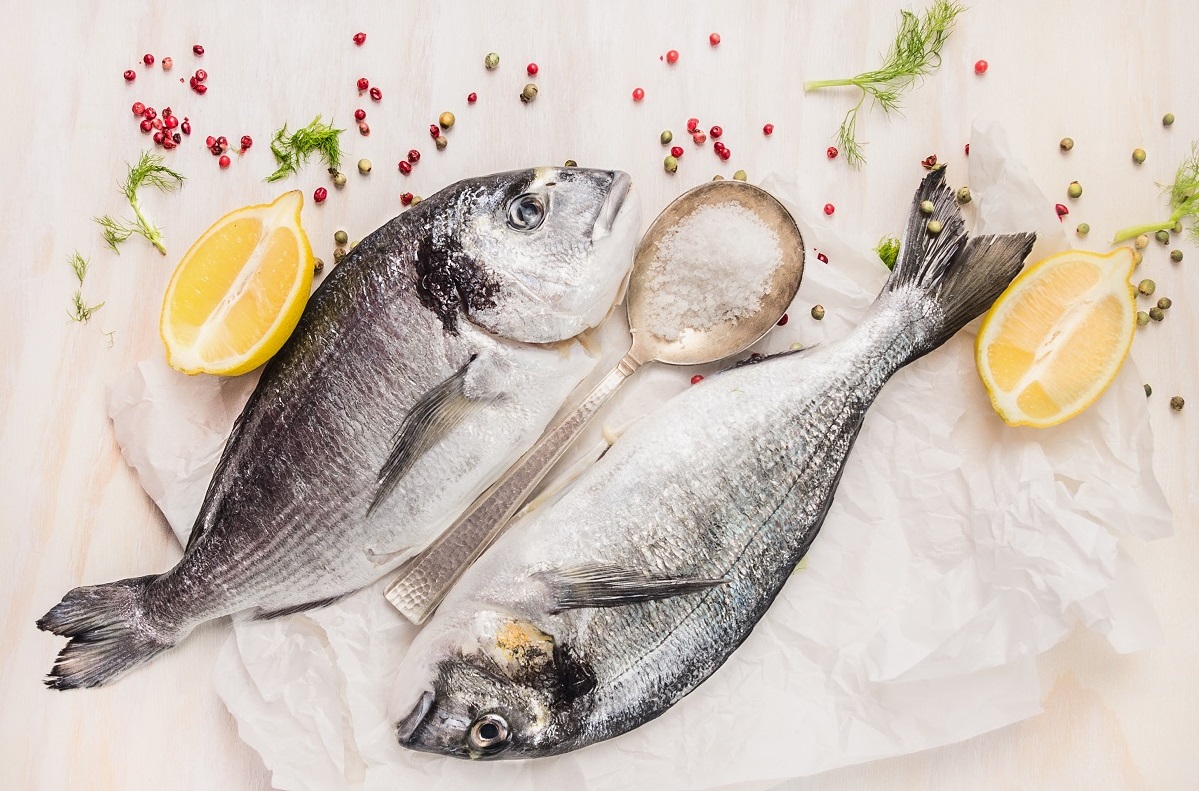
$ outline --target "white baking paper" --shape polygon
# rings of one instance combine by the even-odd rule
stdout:
[[[383,599],[385,580],[332,607],[265,623],[237,618],[211,678],[238,723],[240,735],[262,755],[277,788],[289,791],[530,788],[626,791],[711,788],[736,782],[756,785],[963,740],[1038,713],[1040,694],[1034,658],[1063,639],[1078,621],[1106,636],[1117,651],[1133,651],[1160,640],[1158,624],[1136,569],[1121,548],[1121,540],[1164,537],[1172,523],[1150,463],[1151,435],[1140,377],[1130,359],[1100,402],[1063,426],[1041,430],[1009,428],[994,415],[974,369],[971,332],[966,330],[941,349],[897,374],[869,413],[820,537],[765,619],[721,670],[664,716],[622,737],[575,753],[541,761],[485,764],[411,753],[397,746],[385,709],[396,668],[415,632]],[[152,360],[114,384],[109,406],[122,452],[184,541],[225,437],[253,382],[182,377]],[[789,204],[805,231],[809,265],[789,322],[758,345],[762,352],[841,337],[857,322],[888,274],[871,250],[874,239],[844,238],[797,207],[817,205],[778,180],[765,185]],[[1067,241],[1050,203],[1013,157],[999,128],[979,124],[972,135],[969,182],[976,200],[966,210],[976,232],[1039,231],[1034,258],[1066,247]],[[685,386],[694,371],[649,366],[601,419],[618,427]],[[823,323],[805,318],[814,302],[828,309]]]

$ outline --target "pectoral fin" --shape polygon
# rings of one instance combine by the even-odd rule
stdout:
[[[722,579],[677,578],[658,576],[618,566],[594,564],[547,572],[541,575],[550,590],[550,613],[557,613],[565,610],[598,607],[615,607],[664,599],[701,591],[728,582]]]
[[[408,413],[395,435],[391,452],[378,473],[376,493],[368,510],[368,515],[390,495],[399,479],[405,475],[422,455],[432,448],[452,430],[476,413],[489,399],[472,398],[466,394],[464,386],[468,371],[476,357],[472,357],[470,362],[449,378],[421,397]]]

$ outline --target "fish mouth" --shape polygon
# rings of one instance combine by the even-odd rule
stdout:
[[[601,208],[593,228],[592,241],[597,241],[610,234],[629,193],[632,185],[631,177],[623,171],[611,171],[612,181],[605,203]]]

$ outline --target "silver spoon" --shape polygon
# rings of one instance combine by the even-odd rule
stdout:
[[[804,251],[802,236],[791,215],[773,196],[760,188],[738,181],[712,181],[688,191],[667,206],[643,236],[635,253],[627,300],[633,342],[630,350],[575,409],[560,420],[428,548],[404,564],[386,592],[387,599],[414,624],[423,624],[462,574],[502,532],[511,518],[596,413],[630,375],[645,363],[653,361],[680,366],[710,363],[737,354],[761,338],[779,320],[797,292],[803,271]],[[665,234],[701,207],[735,203],[748,210],[776,234],[782,257],[756,313],[740,319],[723,321],[706,330],[687,329],[674,340],[665,340],[648,331],[647,317],[654,314],[656,293],[646,283],[657,245]]]

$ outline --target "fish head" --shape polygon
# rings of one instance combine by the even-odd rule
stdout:
[[[462,182],[448,190],[454,210],[446,212],[439,239],[435,232],[434,245],[455,251],[462,258],[457,270],[474,279],[462,304],[469,321],[492,333],[521,342],[544,343],[566,340],[601,322],[622,296],[639,230],[640,213],[627,173],[594,169],[545,167],[496,174]]]
[[[504,759],[537,757],[562,752],[578,732],[588,693],[595,687],[595,677],[588,666],[531,622],[505,613],[486,611],[474,613],[455,628],[441,628],[432,640],[423,631],[402,664],[392,711],[396,718],[396,735],[400,744],[410,749],[467,759]]]

